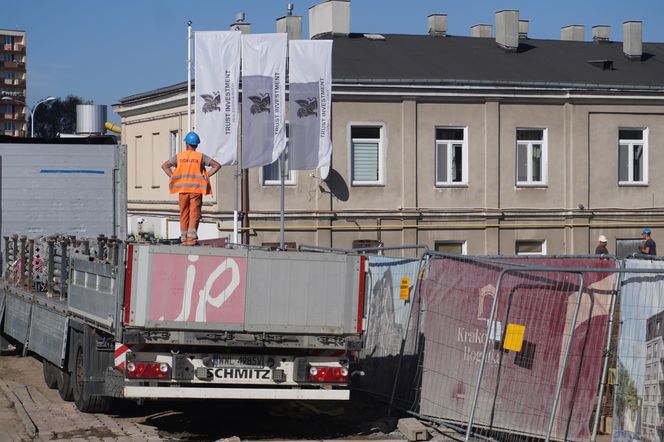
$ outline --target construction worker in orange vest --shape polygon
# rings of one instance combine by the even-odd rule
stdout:
[[[185,137],[186,150],[177,154],[162,164],[162,169],[170,178],[169,188],[171,193],[179,193],[181,244],[186,245],[198,245],[197,229],[200,221],[203,195],[212,194],[209,178],[218,172],[220,168],[220,164],[206,155],[196,151],[201,139],[195,132],[189,132]],[[206,167],[210,167],[210,172],[206,171]]]

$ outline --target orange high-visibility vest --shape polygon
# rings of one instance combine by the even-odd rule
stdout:
[[[212,193],[207,172],[202,165],[202,160],[203,154],[194,150],[187,150],[177,154],[177,166],[171,177],[169,185],[170,193],[197,193],[207,195]]]

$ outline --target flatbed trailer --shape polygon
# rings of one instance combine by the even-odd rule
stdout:
[[[364,318],[365,260],[364,256],[328,253],[271,251],[241,247],[186,246],[125,242],[105,237],[87,241],[66,236],[30,239],[16,235],[5,237],[5,269],[0,285],[0,338],[12,342],[25,354],[42,359],[46,383],[85,412],[107,412],[113,398],[140,399],[207,399],[214,398],[259,399],[348,400],[351,363],[355,353],[361,349]]]

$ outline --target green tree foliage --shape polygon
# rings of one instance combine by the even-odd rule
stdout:
[[[59,133],[70,134],[76,133],[76,105],[81,104],[89,104],[83,98],[69,94],[65,99],[58,98],[53,101],[40,104],[36,109],[34,115],[34,119],[35,123],[34,127],[35,137],[42,138],[55,138]],[[28,131],[31,126],[31,121],[28,121]]]
[[[624,424],[625,411],[634,412],[638,411],[639,403],[638,392],[634,381],[631,377],[630,374],[623,364],[619,362],[617,369],[617,383],[615,405],[621,428]]]

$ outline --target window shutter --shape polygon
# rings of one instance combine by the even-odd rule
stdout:
[[[364,142],[355,142],[353,145],[353,181],[378,181],[379,177],[378,170],[379,165],[378,160],[378,143]]]

